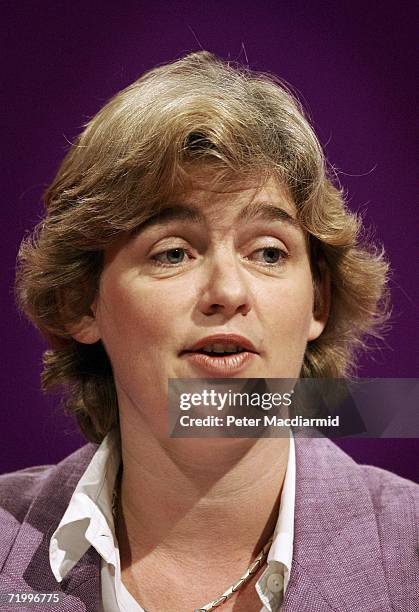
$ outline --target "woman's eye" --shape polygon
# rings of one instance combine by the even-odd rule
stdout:
[[[288,256],[288,253],[277,247],[269,246],[254,250],[250,257],[251,260],[266,266],[279,266],[283,265]],[[153,263],[160,266],[173,267],[186,263],[191,258],[186,249],[182,247],[174,247],[176,248],[167,249],[156,254],[151,257]]]
[[[186,252],[184,248],[177,247],[177,248],[168,249],[164,251],[153,256],[152,259],[157,263],[163,265],[174,265],[183,263],[185,258]]]
[[[277,264],[281,265],[288,256],[288,253],[276,247],[266,247],[259,249],[255,250],[252,255],[253,255],[252,259],[268,265],[273,265]]]

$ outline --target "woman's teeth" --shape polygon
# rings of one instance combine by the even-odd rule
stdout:
[[[219,343],[214,344],[206,345],[200,350],[205,353],[215,353],[219,354],[226,353],[238,353],[243,351],[244,349],[238,345],[234,345],[230,344],[226,345]]]

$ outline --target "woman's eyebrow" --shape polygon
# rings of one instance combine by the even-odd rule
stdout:
[[[150,218],[133,230],[132,234],[137,235],[146,229],[159,225],[164,225],[172,221],[187,221],[194,224],[203,223],[205,220],[205,216],[202,211],[195,207],[183,204],[175,204],[162,208]],[[266,221],[279,221],[284,222],[296,228],[301,228],[299,221],[288,212],[284,208],[266,203],[254,203],[252,202],[244,207],[240,212],[237,219],[238,222],[245,222],[257,220]]]
[[[151,217],[134,229],[132,233],[133,235],[137,235],[146,229],[159,225],[164,225],[172,221],[188,221],[192,223],[202,223],[205,218],[199,209],[183,204],[175,204],[173,205],[163,207]]]
[[[288,211],[281,207],[263,202],[252,202],[245,206],[238,216],[238,220],[242,222],[245,221],[259,220],[266,221],[279,221],[287,223],[293,227],[301,229],[301,225],[297,218],[293,217]]]

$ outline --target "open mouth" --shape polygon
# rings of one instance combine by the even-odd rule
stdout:
[[[238,345],[229,345],[225,346],[221,345],[209,345],[195,351],[190,351],[197,353],[206,355],[210,357],[220,357],[229,356],[242,353],[248,350]]]
[[[256,356],[254,351],[247,347],[235,342],[213,342],[191,349],[184,351],[185,358],[188,358],[193,366],[214,376],[219,376],[226,377],[237,374],[246,368]]]

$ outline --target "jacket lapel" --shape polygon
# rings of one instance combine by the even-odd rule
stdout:
[[[361,467],[327,438],[302,438],[297,435],[295,440],[296,454],[296,486],[294,552],[290,579],[283,603],[284,612],[307,610],[313,612],[366,610],[378,610],[386,612],[391,610],[381,556],[380,545],[372,498],[363,479]]]
[[[8,587],[14,592],[60,593],[60,602],[53,607],[58,612],[84,612],[88,610],[100,610],[100,557],[94,549],[90,548],[60,584],[57,582],[50,568],[49,557],[49,548],[50,538],[57,527],[67,507],[76,485],[86,468],[97,448],[97,445],[89,444],[78,450],[48,472],[38,494],[31,505],[22,523],[12,548],[4,565],[0,579],[2,592]]]

